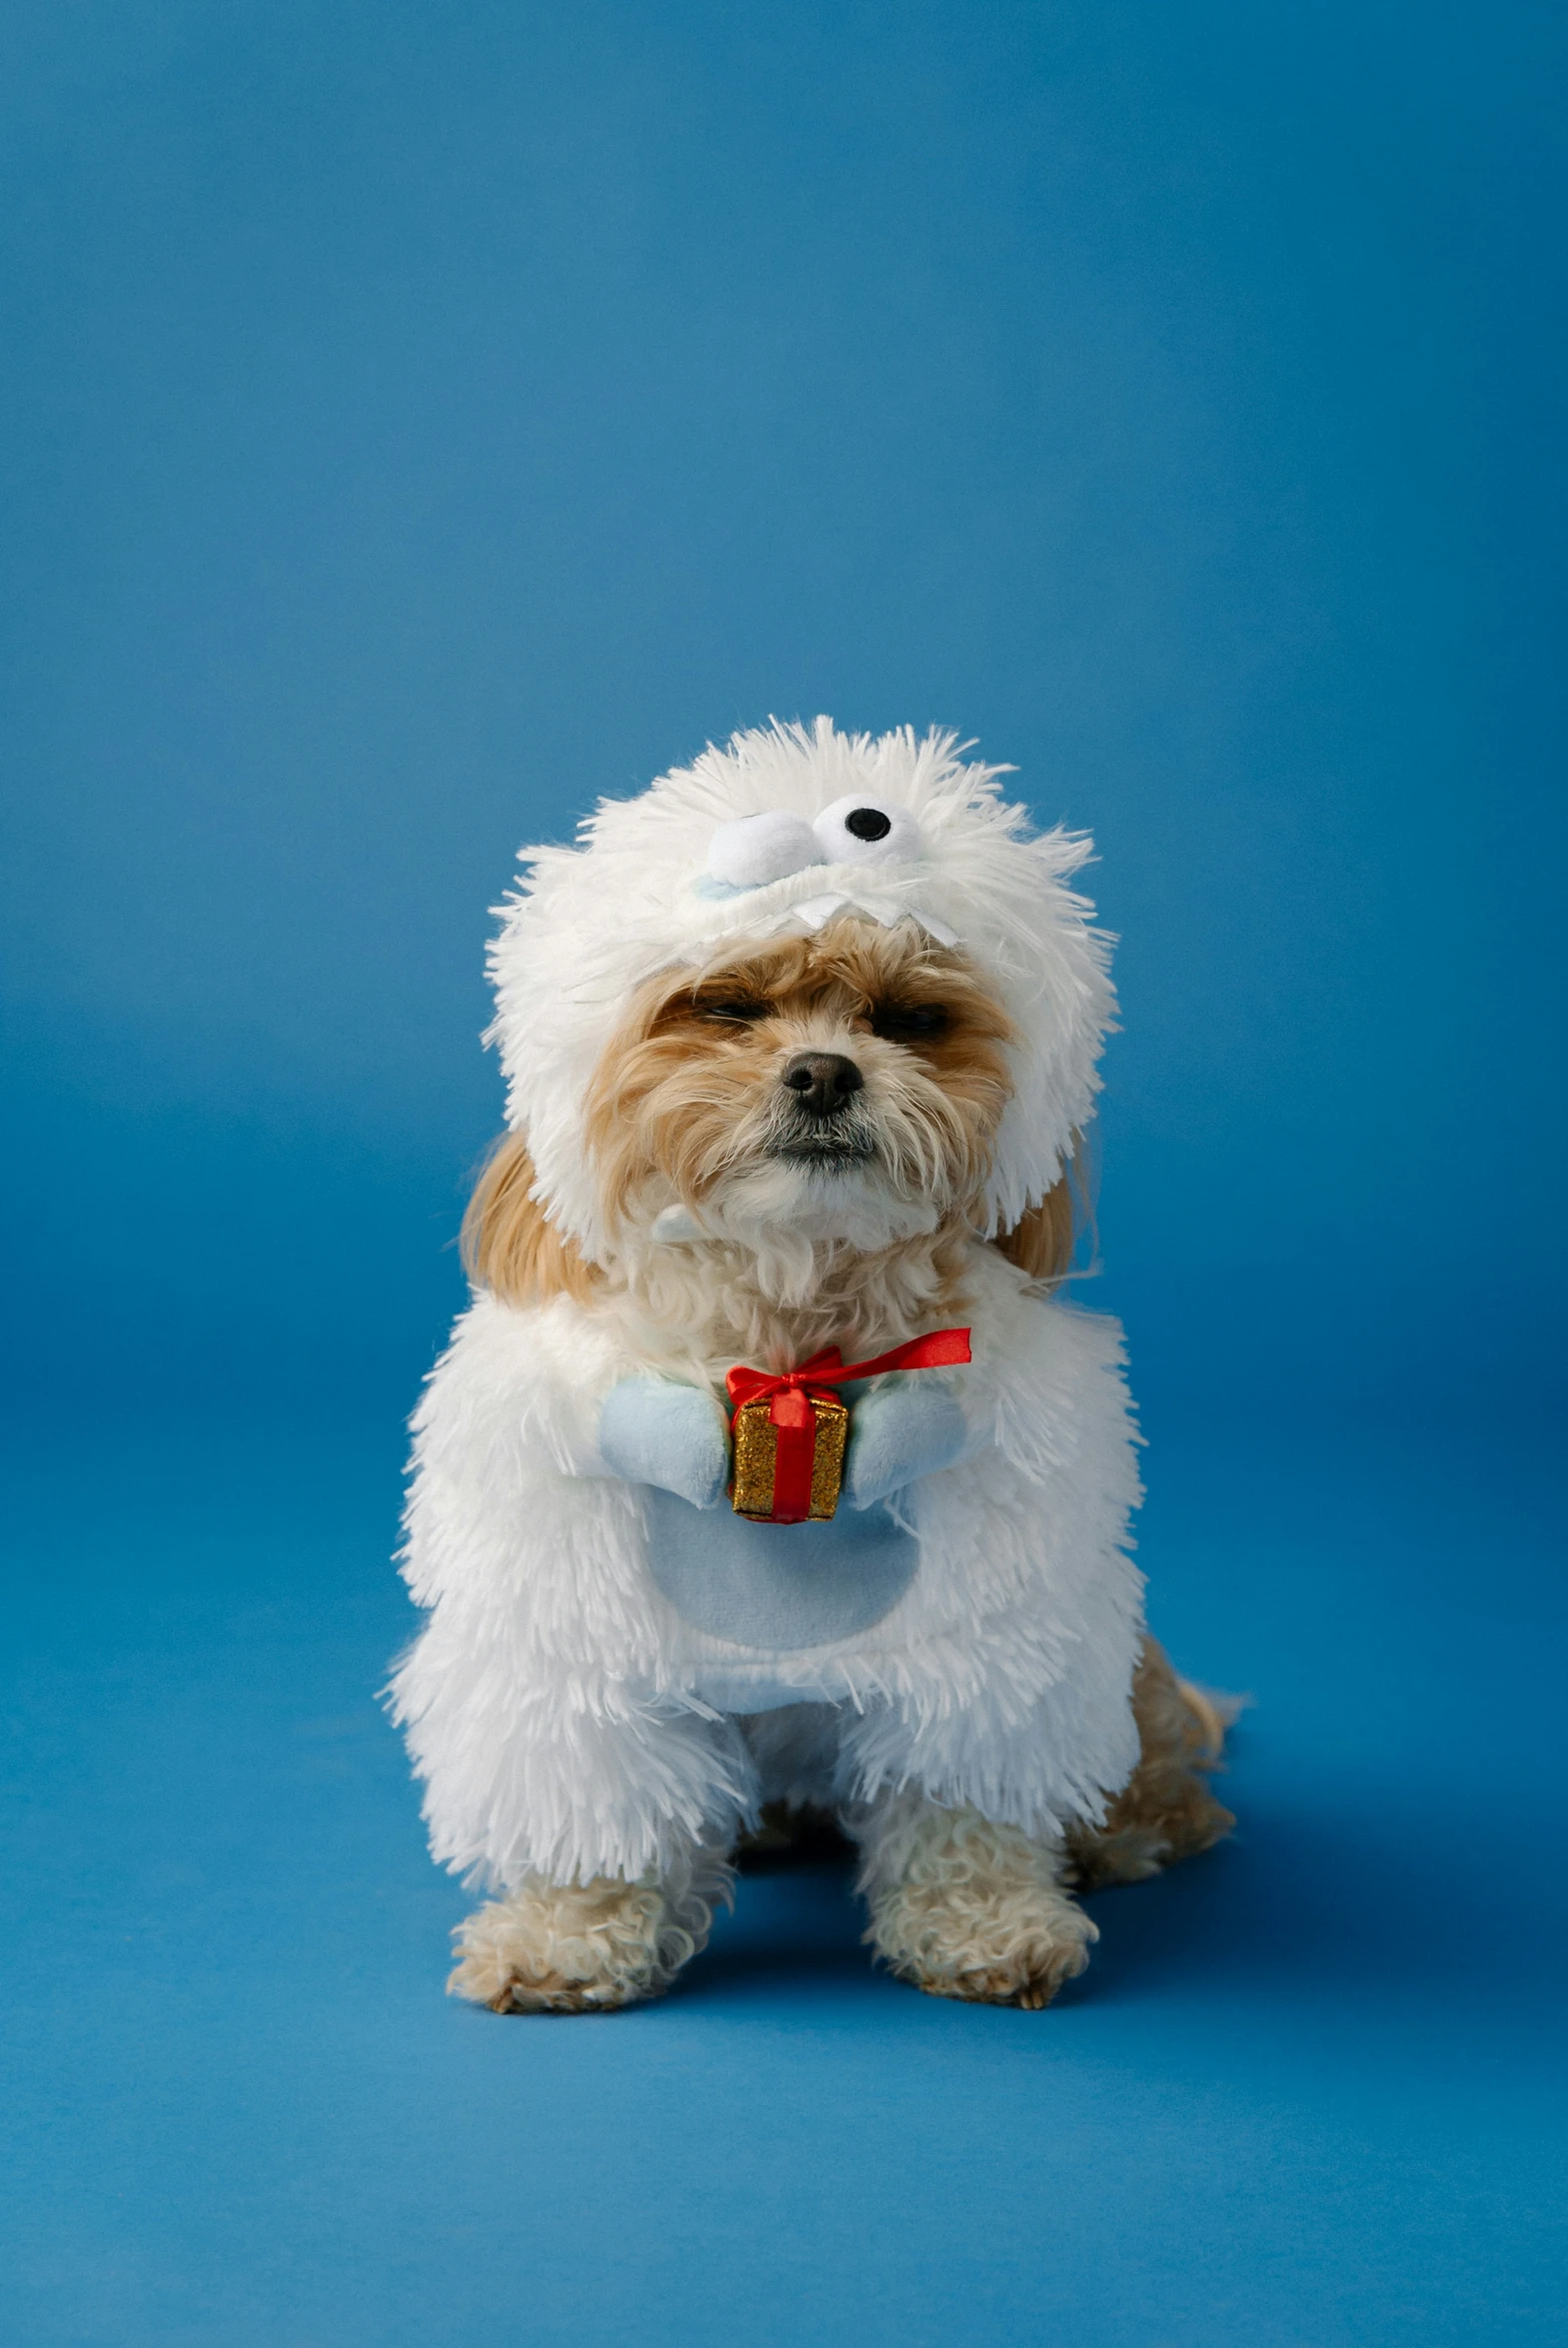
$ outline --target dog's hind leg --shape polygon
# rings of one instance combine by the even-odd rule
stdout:
[[[1206,1773],[1222,1766],[1224,1735],[1237,1707],[1227,1699],[1215,1698],[1178,1677],[1158,1643],[1146,1637],[1133,1678],[1133,1706],[1141,1747],[1138,1765],[1099,1826],[1078,1825],[1068,1830],[1067,1851],[1069,1878],[1084,1889],[1143,1880],[1176,1861],[1205,1850],[1232,1831],[1236,1819],[1211,1793]]]
[[[724,1851],[698,1842],[662,1874],[649,1873],[634,1881],[601,1875],[582,1883],[558,1884],[532,1874],[512,1891],[474,1912],[457,1931],[457,1964],[448,1981],[448,1991],[501,2012],[575,2012],[611,2010],[659,1995],[708,1939],[716,1906],[731,1900],[734,1872]]]
[[[864,1937],[894,1973],[932,1995],[1033,2008],[1046,2006],[1064,1982],[1083,1971],[1097,1930],[1061,1885],[1062,1850],[964,1806],[945,1808],[907,1790],[845,1814],[845,1823],[863,1853],[859,1884],[868,1901],[871,1923]]]

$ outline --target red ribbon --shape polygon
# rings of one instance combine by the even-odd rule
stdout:
[[[777,1433],[773,1521],[799,1522],[808,1517],[814,1452],[814,1418],[809,1398],[836,1399],[835,1389],[846,1383],[892,1371],[967,1363],[971,1358],[968,1328],[949,1328],[915,1338],[871,1359],[844,1365],[837,1345],[828,1347],[789,1373],[766,1373],[742,1364],[730,1369],[726,1383],[735,1406],[769,1398],[770,1417]]]

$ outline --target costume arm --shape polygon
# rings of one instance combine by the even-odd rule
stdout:
[[[972,1453],[985,1440],[969,1426],[952,1386],[922,1373],[906,1378],[897,1375],[875,1382],[852,1406],[843,1495],[851,1507],[862,1510],[922,1477],[951,1465]]]
[[[654,1376],[639,1375],[624,1379],[611,1388],[601,1408],[599,1450],[610,1470],[630,1482],[658,1485],[700,1508],[712,1508],[723,1497],[730,1476],[730,1449],[726,1415],[713,1396],[699,1387]]]

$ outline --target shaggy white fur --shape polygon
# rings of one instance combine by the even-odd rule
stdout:
[[[770,1653],[722,1642],[676,1615],[649,1574],[640,1490],[608,1474],[595,1446],[599,1403],[620,1377],[671,1363],[638,1351],[635,1309],[615,1296],[589,1309],[566,1298],[523,1312],[481,1296],[465,1317],[419,1408],[406,1570],[414,1596],[433,1617],[395,1676],[396,1705],[422,1776],[435,1857],[485,1882],[511,1886],[533,1871],[559,1881],[668,1868],[688,1836],[733,1837],[763,1799],[752,1754],[732,1715],[813,1700],[842,1705],[833,1798],[863,1801],[905,1783],[1029,1832],[1053,1833],[1069,1818],[1098,1817],[1138,1757],[1129,1691],[1141,1630],[1141,1581],[1123,1546],[1138,1488],[1116,1323],[1040,1297],[996,1251],[975,1242],[970,1269],[973,1356],[961,1400],[982,1447],[967,1461],[920,1480],[904,1497],[921,1548],[918,1574],[890,1615],[833,1646]],[[692,1364],[708,1383],[722,1386],[723,1358]]]

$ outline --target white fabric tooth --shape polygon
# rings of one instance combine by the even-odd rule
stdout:
[[[890,928],[902,919],[911,918],[909,909],[895,901],[866,895],[857,895],[844,902],[864,913],[881,926]],[[919,920],[917,913],[911,917]]]
[[[939,919],[924,912],[914,911],[911,917],[942,947],[950,949],[956,947],[959,942],[959,933]]]
[[[793,916],[801,922],[813,933],[818,930],[839,911],[844,910],[850,902],[837,893],[800,901],[790,909]]]
[[[936,943],[949,948],[957,943],[957,933],[938,918],[892,900],[860,894],[855,895],[832,894],[799,902],[790,910],[793,917],[814,933],[836,914],[843,911],[858,912],[885,928],[892,928],[902,921],[912,921],[927,932]]]

